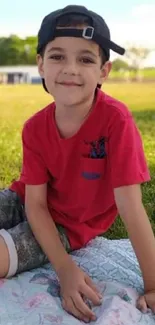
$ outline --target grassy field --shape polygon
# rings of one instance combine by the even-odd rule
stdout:
[[[21,132],[24,121],[34,113],[42,108],[51,101],[51,97],[45,93],[41,86],[20,85],[14,86],[4,86],[0,86],[0,189],[7,187],[14,179],[18,178],[20,172],[22,155],[21,140]],[[107,93],[125,102],[133,113],[134,116],[143,138],[144,146],[152,178],[151,182],[142,186],[143,196],[143,200],[154,230],[155,232],[155,84],[138,84],[105,84],[104,89]],[[110,238],[118,238],[127,236],[126,232],[120,218],[117,218],[117,221],[106,235]]]
[[[155,83],[155,69],[141,69],[138,74],[140,78],[141,77],[144,81],[144,82],[146,81],[153,80]],[[118,78],[118,79],[120,78],[124,78],[126,74],[126,73],[123,72],[125,71],[116,71],[112,70],[109,76],[109,77],[111,80]],[[127,74],[129,78],[134,79],[132,78],[136,78],[136,72],[134,71],[129,71]]]

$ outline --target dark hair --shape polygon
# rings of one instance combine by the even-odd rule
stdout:
[[[90,18],[84,15],[80,14],[66,14],[57,19],[56,26],[59,27],[77,27],[80,25],[84,25],[88,26],[91,25],[91,21]],[[99,54],[101,57],[101,66],[103,66],[107,60],[103,49],[99,48]],[[44,48],[40,54],[43,58],[44,55],[45,49],[45,46]],[[101,85],[98,84],[97,87],[100,88],[101,88]],[[43,82],[45,85],[44,79]]]

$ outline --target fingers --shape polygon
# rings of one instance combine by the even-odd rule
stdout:
[[[146,313],[147,311],[147,304],[144,296],[142,296],[138,298],[137,303],[137,307],[141,312]]]
[[[82,306],[82,302],[79,301],[78,297],[76,297],[76,302],[73,301],[72,298],[68,298],[65,302],[64,298],[62,301],[62,307],[70,314],[74,316],[80,320],[85,321],[86,323],[90,321],[90,320],[94,320],[97,318],[92,316],[93,313],[89,309],[88,307],[88,311],[86,307],[85,309],[85,305],[87,307],[83,301],[83,304],[84,306]],[[78,304],[79,305],[81,309],[80,311],[77,307]],[[84,312],[83,314],[81,310],[85,311]],[[77,305],[75,305],[76,303]],[[80,298],[80,295],[79,296]],[[81,299],[82,301],[82,298]]]
[[[78,311],[74,305],[74,304],[71,298],[68,298],[67,301],[63,300],[62,303],[62,307],[70,314],[74,316],[80,320],[83,320],[87,317],[85,316],[79,311]]]
[[[93,291],[97,294],[100,300],[103,298],[102,295],[97,288],[94,283],[91,279],[90,277],[86,277],[85,282],[86,282],[88,286],[90,286]]]
[[[84,301],[80,294],[78,292],[74,297],[74,303],[77,309],[88,318],[92,320],[96,320],[96,317],[94,313],[93,312]]]
[[[147,307],[151,309],[154,314],[155,312],[155,291],[151,291],[153,292],[146,293],[144,296],[147,306]]]
[[[96,293],[90,286],[86,284],[85,287],[84,285],[82,289],[81,287],[81,293],[88,299],[94,304],[92,305],[97,305],[95,306],[101,305],[102,301],[101,297],[100,299],[99,296],[98,292]]]

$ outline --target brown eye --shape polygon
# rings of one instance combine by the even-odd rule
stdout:
[[[49,58],[56,61],[60,61],[63,60],[63,56],[61,55],[51,55]]]
[[[95,62],[91,59],[86,57],[83,57],[79,60],[83,63],[88,64],[92,64]]]

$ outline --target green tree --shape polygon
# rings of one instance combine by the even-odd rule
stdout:
[[[35,37],[28,37],[24,39],[22,39],[15,35],[12,35],[8,37],[4,37],[0,38],[0,65],[22,65],[20,64],[27,65],[36,64],[36,50],[37,38]]]
[[[14,35],[9,36],[11,37],[5,38],[4,37],[0,39],[0,65],[5,65],[18,64],[18,63],[20,59],[20,55],[21,39]]]
[[[26,61],[29,65],[33,65],[36,64],[36,53],[37,41],[37,37],[31,36],[27,37],[24,41],[24,52],[26,56]]]
[[[123,60],[119,59],[115,59],[113,62],[113,69],[114,71],[118,71],[122,69],[123,70],[128,70],[129,68],[128,63]]]

